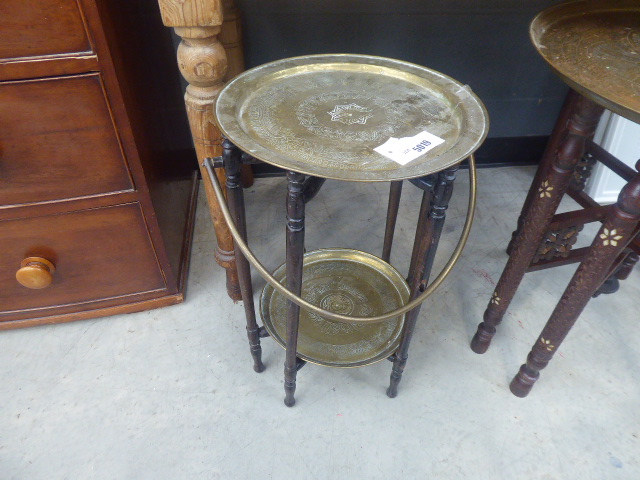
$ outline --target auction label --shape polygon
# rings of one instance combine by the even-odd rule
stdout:
[[[414,136],[410,137],[397,138],[391,137],[384,143],[373,150],[385,156],[402,165],[405,165],[415,159],[436,147],[444,142],[444,140],[428,132],[424,131]]]

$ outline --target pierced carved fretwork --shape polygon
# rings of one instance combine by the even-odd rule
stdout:
[[[570,183],[569,188],[575,191],[582,191],[585,187],[586,183],[590,177],[594,166],[597,160],[590,152],[585,152],[584,154],[576,166]]]
[[[567,227],[556,231],[547,231],[544,236],[532,261],[532,265],[543,260],[550,260],[554,258],[567,258],[571,249],[576,242],[578,237],[578,233],[583,230],[583,225]]]

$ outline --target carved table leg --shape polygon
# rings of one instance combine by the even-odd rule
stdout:
[[[615,206],[605,220],[586,257],[577,270],[527,358],[527,362],[522,366],[510,385],[511,392],[518,397],[524,397],[529,393],[541,370],[547,365],[590,299],[609,272],[611,265],[626,246],[633,238],[633,232],[640,219],[640,175],[638,175],[624,187]]]
[[[412,256],[410,264],[408,281],[411,293],[410,300],[415,298],[424,291],[428,282],[445,219],[447,206],[453,192],[453,184],[458,166],[456,166],[445,170],[436,175],[432,175],[423,179],[424,190]],[[400,345],[395,355],[387,395],[391,398],[395,397],[408,357],[409,347],[421,307],[420,305],[406,314]]]
[[[388,205],[386,224],[383,248],[382,257],[381,257],[385,262],[389,263],[394,234],[401,196],[403,182],[401,181],[394,181],[390,183],[390,191]]]
[[[515,239],[520,231],[525,215],[529,210],[531,204],[534,198],[538,196],[538,187],[547,175],[548,167],[550,166],[554,156],[558,150],[560,144],[567,132],[567,127],[569,119],[574,112],[580,95],[573,90],[569,90],[566,98],[544,152],[522,208],[521,212],[518,218],[516,230],[512,233],[512,237],[507,247],[507,254],[511,253]]]
[[[304,243],[304,222],[305,204],[303,196],[305,175],[299,173],[287,172],[288,186],[287,204],[286,253],[286,269],[287,289],[299,296],[301,295],[302,287]],[[287,299],[288,307],[287,311],[286,342],[286,356],[284,370],[285,405],[291,408],[295,403],[296,375],[298,370],[297,347],[300,307]]]
[[[220,0],[158,0],[164,26],[172,27],[182,39],[177,52],[179,69],[184,77],[189,83],[185,96],[185,103],[197,156],[201,163],[204,158],[220,156],[222,152],[221,143],[221,135],[215,120],[214,105],[219,92],[223,86],[223,79],[227,70],[227,60],[224,49],[218,38],[222,22],[222,6]],[[241,295],[236,268],[232,237],[223,217],[211,186],[205,181],[205,190],[218,244],[215,253],[216,261],[226,269],[228,295],[235,300],[241,300]],[[216,170],[219,180],[224,183],[224,172]],[[204,168],[200,165],[202,176],[207,177]]]
[[[480,323],[471,343],[472,350],[477,353],[485,353],[496,330],[539,246],[550,222],[571,180],[574,167],[583,156],[586,139],[592,138],[603,108],[583,97],[579,97],[568,122],[565,135],[560,142],[551,164],[545,171],[546,176],[539,179],[536,192],[523,219],[519,234],[515,239],[511,253],[484,315],[484,322]]]
[[[244,199],[241,182],[241,171],[240,150],[227,140],[223,141],[223,156],[226,175],[226,189],[230,212],[237,227],[244,241],[247,241]],[[248,260],[236,245],[236,261],[240,286],[247,324],[247,332],[251,353],[254,363],[254,370],[259,373],[265,370],[261,358],[262,351],[260,343],[260,329],[257,323],[252,289],[250,267]]]

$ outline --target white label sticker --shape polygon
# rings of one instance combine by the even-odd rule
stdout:
[[[384,143],[373,150],[385,156],[402,165],[405,165],[415,159],[439,145],[445,142],[444,140],[430,133],[423,131],[414,136],[410,137],[397,138],[391,137]]]

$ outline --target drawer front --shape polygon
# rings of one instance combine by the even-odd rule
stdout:
[[[91,48],[76,0],[1,0],[0,5],[0,59],[4,59],[90,51]]]
[[[113,206],[42,217],[0,221],[0,316],[1,320],[3,313],[82,303],[139,293],[167,289],[138,203]],[[41,289],[28,289],[17,282],[16,273],[21,266],[21,261],[28,257],[42,257],[54,265],[53,279],[50,285]]]
[[[133,189],[133,185],[110,112],[103,91],[100,76],[96,74],[80,76],[28,81],[0,83],[0,205],[34,203],[80,197]]]

